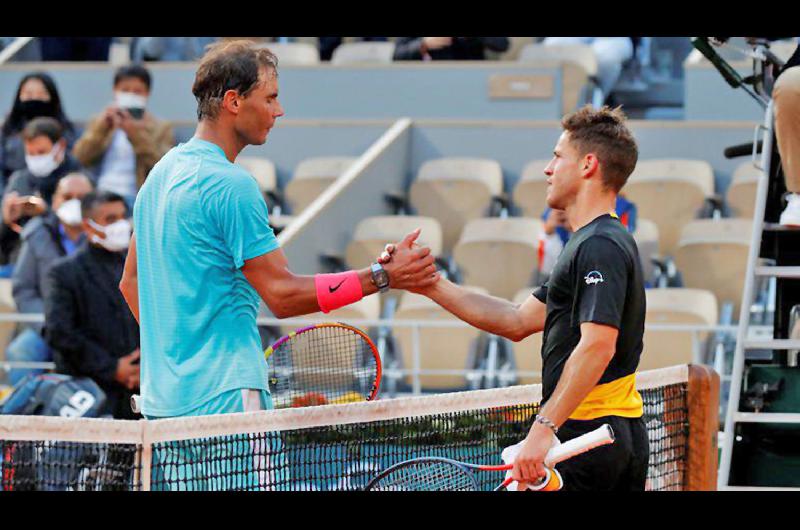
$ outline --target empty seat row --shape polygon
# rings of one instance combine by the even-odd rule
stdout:
[[[412,327],[402,325],[402,321],[451,322],[459,320],[428,298],[414,293],[403,293],[393,319],[397,325],[393,327],[391,334],[394,339],[394,357],[387,358],[384,351],[384,362],[392,367],[408,370],[472,370],[479,366],[483,355],[481,338],[484,334],[475,327],[443,327],[427,326],[418,328],[419,360],[415,359]],[[668,288],[647,290],[646,324],[679,324],[697,326],[715,326],[719,316],[717,301],[713,293],[704,289]],[[644,370],[694,362],[702,358],[710,331],[658,330],[646,329],[639,369]],[[525,384],[540,382],[542,333],[536,333],[519,342],[504,341],[503,346],[510,356],[507,360],[501,356],[497,369],[511,371],[516,383]],[[357,319],[377,319],[379,311],[378,297],[368,297],[355,304],[332,312],[326,318],[342,321]],[[469,384],[464,374],[437,373],[420,375],[422,389],[451,389],[464,388]],[[534,287],[527,287],[518,291],[511,300],[519,305],[532,295]],[[413,377],[405,373],[401,380],[408,385],[412,385]],[[487,290],[470,286],[470,290],[485,294]]]

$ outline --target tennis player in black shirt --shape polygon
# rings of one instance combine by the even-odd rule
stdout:
[[[417,290],[463,320],[483,330],[517,341],[543,330],[543,399],[541,408],[516,458],[512,476],[523,486],[545,476],[543,461],[556,436],[564,442],[609,422],[617,441],[559,464],[564,490],[644,490],[649,450],[643,415],[642,399],[635,387],[635,373],[642,353],[645,310],[645,291],[636,243],[614,213],[617,195],[634,169],[638,156],[637,144],[625,124],[625,115],[618,109],[586,107],[562,119],[563,131],[554,149],[554,157],[544,171],[548,177],[547,204],[553,209],[564,210],[574,233],[560,255],[548,282],[537,289],[527,301],[518,305],[499,298],[474,293],[443,279],[428,288]],[[394,248],[389,245],[380,260],[389,261]]]

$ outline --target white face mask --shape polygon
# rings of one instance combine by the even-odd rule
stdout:
[[[49,176],[60,164],[60,161],[57,161],[56,157],[60,147],[56,144],[49,153],[38,155],[30,155],[26,154],[25,157],[27,167],[32,174],[37,177],[42,178]]]
[[[98,244],[103,247],[112,252],[120,252],[128,249],[131,237],[131,223],[126,219],[119,220],[107,226],[102,226],[89,219],[88,223],[94,228],[105,235],[105,239],[93,234],[91,236],[91,241]]]
[[[66,201],[56,210],[56,214],[60,221],[65,225],[72,227],[80,226],[82,220],[81,205],[81,201],[78,199],[73,199]]]
[[[129,92],[118,91],[114,93],[115,103],[118,107],[127,109],[134,108],[145,109],[147,102],[147,97],[135,93]]]

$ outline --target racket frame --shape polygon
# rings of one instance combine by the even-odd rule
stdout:
[[[609,424],[605,424],[596,429],[553,447],[549,450],[544,460],[545,468],[551,468],[563,461],[603,445],[613,443],[615,439],[613,430]],[[514,464],[483,465],[459,461],[443,457],[430,456],[411,459],[395,464],[384,470],[370,480],[364,489],[368,492],[377,482],[398,469],[418,463],[431,462],[447,463],[455,466],[470,474],[474,471],[508,471],[512,469]],[[508,486],[513,481],[512,477],[507,477],[494,491],[500,490]]]
[[[371,390],[365,401],[374,400],[377,396],[379,391],[382,378],[382,361],[378,350],[376,346],[369,336],[361,330],[353,326],[339,322],[324,322],[326,323],[314,324],[305,326],[291,332],[277,340],[264,351],[265,359],[268,362],[275,350],[288,341],[295,337],[316,329],[327,328],[342,328],[357,334],[369,347],[375,360],[376,368],[375,380],[373,381]]]

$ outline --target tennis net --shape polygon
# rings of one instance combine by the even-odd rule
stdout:
[[[533,385],[297,409],[151,421],[124,421],[10,416],[0,417],[0,448],[2,452],[2,489],[241,490],[360,490],[379,471],[406,459],[423,456],[439,456],[482,464],[499,464],[501,449],[523,439],[542,393],[540,385]],[[651,490],[711,489],[715,488],[718,378],[712,370],[701,366],[680,366],[637,374],[637,386],[643,397],[651,450],[647,488]],[[502,472],[480,473],[480,489],[491,490],[502,479]]]

